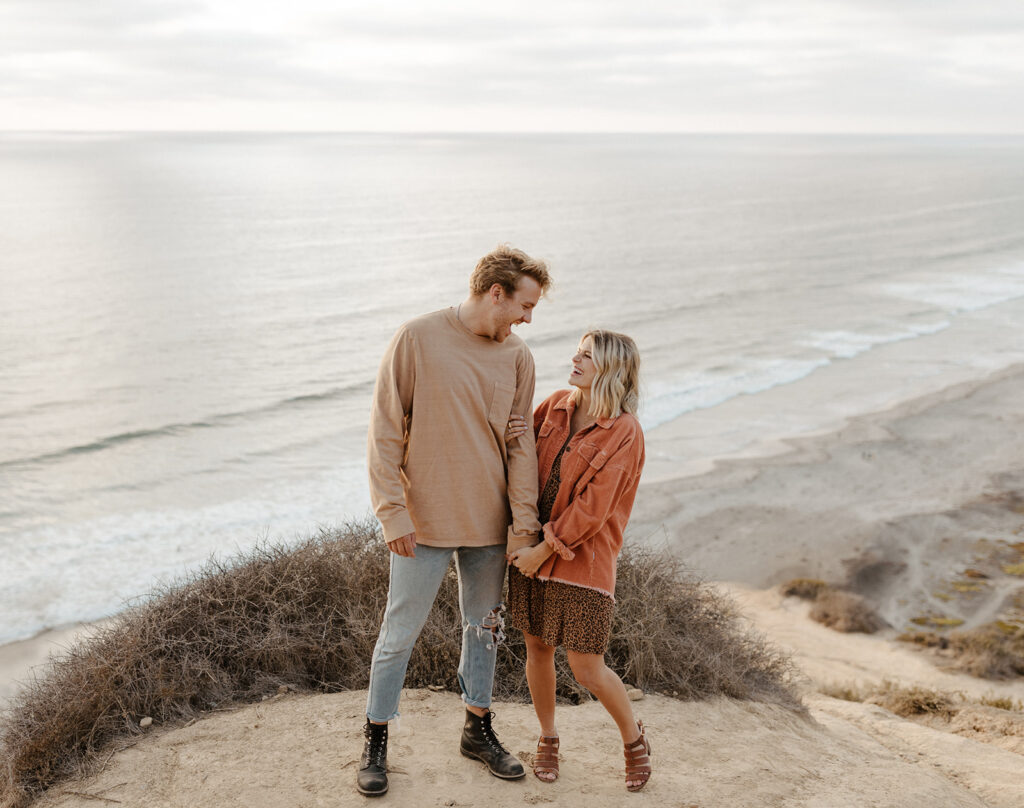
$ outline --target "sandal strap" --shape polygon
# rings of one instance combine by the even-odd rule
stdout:
[[[559,740],[558,736],[540,736],[537,746],[537,750],[534,759],[533,768],[534,772],[558,773],[559,769],[559,759],[558,754]]]
[[[626,781],[640,781],[642,787],[652,774],[651,759],[651,746],[646,737],[645,729],[641,721],[637,723],[640,734],[636,741],[624,745]]]
[[[558,737],[550,738],[542,736],[538,742],[535,756],[535,760],[548,762],[553,760],[557,765],[559,741]]]

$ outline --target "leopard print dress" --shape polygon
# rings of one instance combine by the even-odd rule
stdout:
[[[557,581],[546,581],[526,577],[512,565],[509,570],[507,605],[507,618],[510,625],[539,638],[548,646],[562,646],[577,653],[602,654],[606,651],[611,632],[614,603],[612,598],[598,591]],[[569,442],[568,438],[554,461],[551,474],[540,497],[538,508],[541,525],[548,522],[560,483],[560,471],[562,457]]]

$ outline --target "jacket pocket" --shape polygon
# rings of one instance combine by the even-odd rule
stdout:
[[[579,456],[583,458],[591,467],[594,471],[598,470],[604,466],[609,456],[607,452],[601,448],[596,444],[588,442],[582,442],[577,449]]]
[[[516,390],[515,386],[495,381],[488,417],[490,424],[503,435],[508,423],[514,401]]]

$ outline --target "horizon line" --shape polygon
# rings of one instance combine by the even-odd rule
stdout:
[[[695,130],[670,129],[662,130],[456,130],[433,129],[413,130],[379,129],[263,129],[198,128],[178,129],[154,128],[73,128],[17,129],[0,127],[0,135],[61,134],[235,134],[298,135],[464,135],[532,136],[541,135],[614,135],[684,135],[703,136],[750,135],[773,136],[841,136],[888,137],[946,136],[991,137],[1024,137],[1024,131],[966,131],[932,130],[897,131],[875,130]]]

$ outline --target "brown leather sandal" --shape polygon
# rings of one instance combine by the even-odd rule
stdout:
[[[533,772],[536,777],[543,782],[554,782],[559,777],[559,761],[558,754],[559,740],[558,736],[540,736],[533,762]]]
[[[652,771],[650,762],[651,746],[645,735],[645,729],[641,720],[636,723],[641,734],[633,743],[624,745],[625,763],[625,778],[628,791],[633,792],[639,791],[645,786],[651,775]],[[640,784],[630,785],[631,782],[637,782]]]

